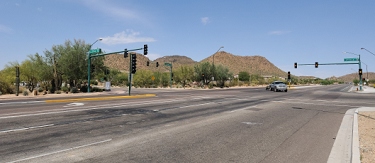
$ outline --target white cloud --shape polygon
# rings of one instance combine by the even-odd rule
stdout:
[[[12,29],[3,25],[0,24],[0,32],[4,33],[8,33],[12,32]]]
[[[101,42],[108,45],[123,44],[135,43],[142,42],[152,42],[157,41],[153,38],[149,37],[139,37],[140,33],[132,30],[128,30],[117,33],[112,36],[110,36],[102,38],[103,39]]]
[[[210,22],[208,21],[210,21],[208,17],[202,17],[201,20],[202,24],[205,25],[208,23]]]
[[[285,31],[280,30],[276,31],[271,31],[267,33],[270,35],[282,35],[290,33],[292,31]]]

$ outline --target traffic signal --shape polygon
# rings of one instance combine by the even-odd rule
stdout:
[[[127,58],[128,56],[128,52],[126,48],[124,51],[124,58]]]
[[[146,64],[148,67],[150,63],[148,60]]]
[[[146,44],[144,44],[144,55],[147,55],[148,53],[148,45]]]
[[[135,74],[136,72],[136,54],[131,54],[131,70],[132,74]]]
[[[318,62],[315,62],[315,68],[318,68]]]
[[[362,75],[362,69],[359,69],[359,75]]]
[[[16,77],[19,77],[20,73],[19,68],[20,67],[16,66]]]
[[[297,62],[294,63],[294,68],[297,68]]]
[[[289,70],[288,73],[288,80],[291,79],[290,72]]]
[[[156,67],[160,66],[159,65],[158,61],[157,63],[156,61]]]
[[[95,67],[92,63],[91,66],[91,72],[95,72]]]

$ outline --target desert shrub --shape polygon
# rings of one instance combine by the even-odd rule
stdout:
[[[23,93],[24,96],[28,96],[29,94],[30,93],[26,90],[24,90]]]
[[[89,88],[85,85],[83,85],[82,87],[81,85],[80,92],[87,92],[87,88]]]
[[[56,91],[56,94],[61,94],[61,91]]]
[[[43,92],[45,90],[43,88],[39,87],[38,90],[38,92]]]
[[[102,89],[101,89],[97,87],[93,87],[92,90],[92,92],[102,92]]]
[[[71,93],[78,93],[79,91],[77,87],[72,87],[70,90]],[[86,91],[87,93],[87,88]]]
[[[70,91],[69,90],[69,88],[65,86],[63,86],[62,88],[61,86],[61,91],[66,92]]]

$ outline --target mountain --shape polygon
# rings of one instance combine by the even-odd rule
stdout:
[[[244,71],[248,72],[251,74],[259,74],[263,76],[274,76],[276,75],[282,77],[286,77],[287,73],[283,71],[270,62],[264,57],[260,56],[240,56],[231,54],[224,51],[220,51],[206,58],[199,62],[214,62],[215,65],[221,64],[229,68],[229,70],[235,74],[238,74],[239,72]]]
[[[353,82],[354,79],[359,79],[359,77],[358,73],[353,73],[345,75],[337,78],[340,79],[346,82]],[[368,73],[368,77],[370,80],[374,80],[375,78],[375,74],[374,72],[370,72]],[[362,77],[362,78],[366,78],[367,80],[367,72],[363,72]]]
[[[264,57],[260,56],[240,56],[231,54],[224,51],[220,51],[206,58],[201,61],[197,62],[188,57],[184,56],[177,56],[179,55],[161,57],[153,61],[150,60],[146,57],[141,54],[137,54],[137,69],[144,69],[154,71],[168,71],[168,69],[164,68],[164,62],[173,63],[173,69],[178,68],[183,65],[188,66],[193,66],[198,63],[207,62],[213,63],[216,65],[222,65],[229,68],[230,71],[235,75],[242,71],[250,72],[248,73],[253,74],[259,74],[265,76],[275,76],[286,77],[287,73],[283,71],[270,62]],[[129,71],[129,58],[124,58],[122,54],[116,55],[109,55],[105,56],[105,65],[112,69],[117,69],[125,72]],[[146,65],[147,61],[151,62],[150,63],[150,67]],[[156,67],[156,62],[159,62],[159,67]]]

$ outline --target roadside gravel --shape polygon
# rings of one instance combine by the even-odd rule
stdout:
[[[375,112],[359,112],[358,117],[358,128],[359,136],[360,154],[360,158],[362,163],[374,163],[375,161]]]

